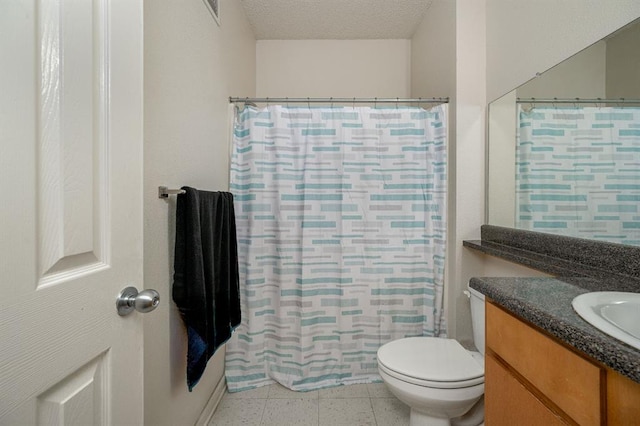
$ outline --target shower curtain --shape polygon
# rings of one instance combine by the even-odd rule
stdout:
[[[550,232],[569,236],[602,240],[640,246],[640,212],[638,208],[640,200],[640,107],[571,107],[549,106],[527,109],[520,105],[518,112],[518,134],[516,168],[516,227],[535,231]]]
[[[230,187],[235,199],[240,270],[242,322],[226,349],[226,378],[229,391],[244,390],[276,382],[295,390],[309,390],[341,384],[378,381],[376,350],[390,340],[408,336],[444,336],[443,285],[446,234],[447,104],[427,110],[407,107],[377,108],[362,107],[308,108],[270,107],[259,109],[247,107],[237,115],[234,132]]]

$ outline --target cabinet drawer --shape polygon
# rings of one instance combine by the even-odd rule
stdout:
[[[485,357],[485,424],[493,426],[510,426],[514,425],[525,426],[536,426],[543,425],[547,426],[566,425],[564,421],[550,410],[538,399],[532,394],[516,379],[491,355]]]
[[[511,315],[489,302],[486,303],[486,329],[487,347],[501,358],[577,423],[581,425],[601,425],[603,405],[601,399],[601,388],[603,372],[598,366],[588,361]]]

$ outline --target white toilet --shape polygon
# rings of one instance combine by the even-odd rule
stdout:
[[[484,364],[485,338],[485,317],[484,295],[469,287],[474,341],[479,353],[466,350],[456,340],[431,337],[413,337],[396,340],[388,343],[379,348],[377,355],[379,372],[386,385],[395,396],[411,408],[410,426],[465,425],[480,425],[483,420]]]

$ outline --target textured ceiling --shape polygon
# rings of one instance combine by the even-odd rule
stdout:
[[[284,40],[307,39],[407,39],[411,37],[422,20],[426,11],[433,0],[241,0],[257,40],[272,39]]]

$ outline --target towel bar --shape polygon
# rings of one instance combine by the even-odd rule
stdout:
[[[168,189],[168,187],[164,186],[159,186],[158,189],[158,198],[162,198],[161,199],[170,197],[168,196],[170,195],[174,195],[183,194],[187,191],[180,189]]]

